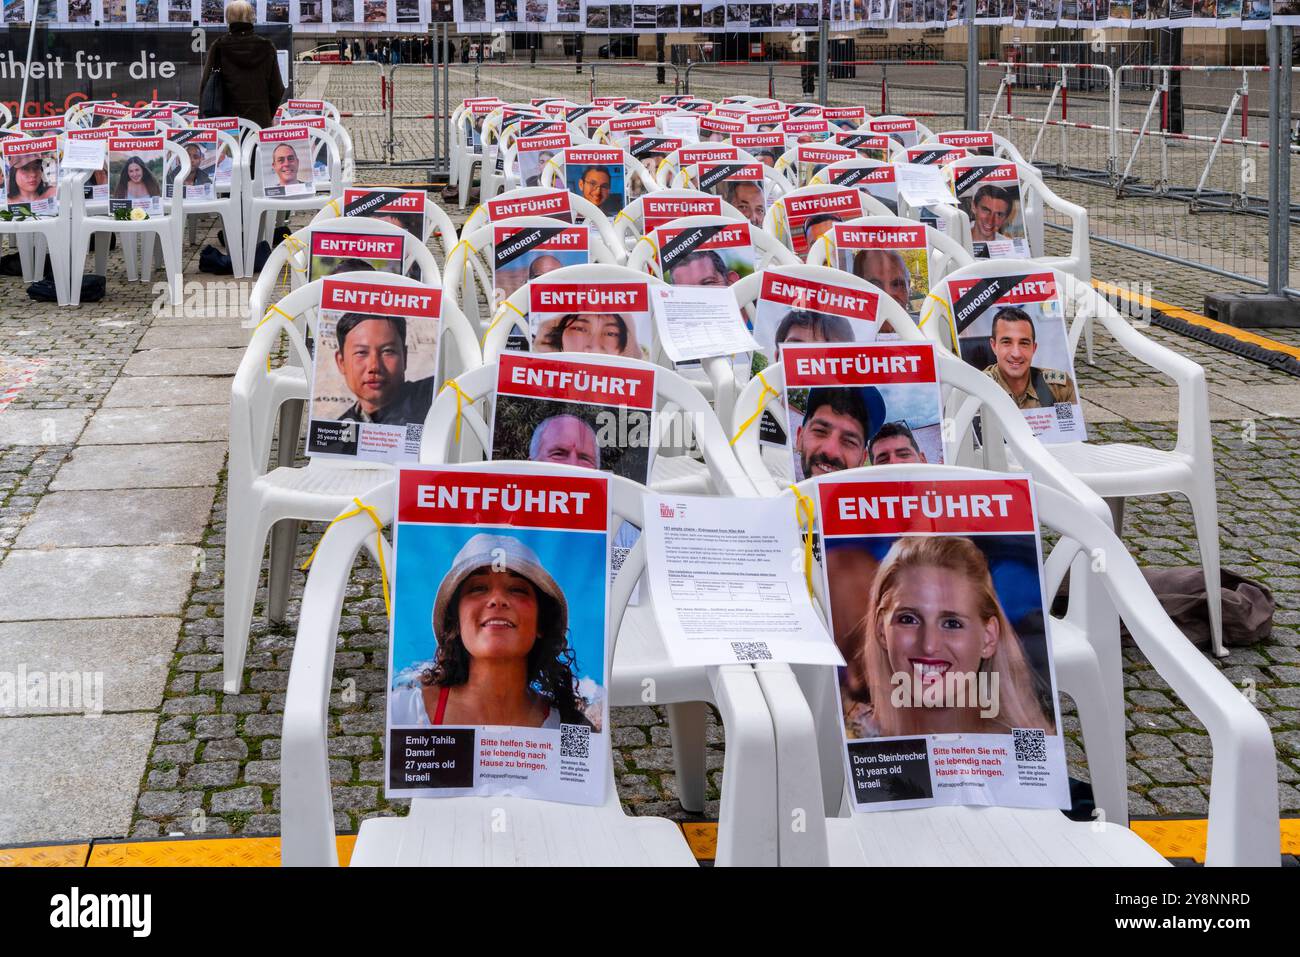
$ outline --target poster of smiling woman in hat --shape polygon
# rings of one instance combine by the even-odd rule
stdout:
[[[393,796],[504,793],[581,803],[603,800],[607,718],[605,645],[608,519],[603,478],[403,467],[400,478],[388,701],[388,795]]]

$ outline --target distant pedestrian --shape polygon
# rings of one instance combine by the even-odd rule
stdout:
[[[223,114],[249,120],[261,127],[271,126],[275,112],[285,93],[275,45],[268,39],[254,33],[255,9],[247,0],[234,0],[224,8],[229,31],[210,45],[201,79],[199,97],[202,103],[203,91],[209,82],[222,82],[225,106]],[[214,78],[213,70],[220,71]]]

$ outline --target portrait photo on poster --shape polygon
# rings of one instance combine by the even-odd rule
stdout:
[[[608,511],[606,479],[405,466],[399,476],[387,705],[388,731],[386,793],[392,796],[437,796],[468,793],[504,794],[588,804],[604,801],[608,731],[606,660]]]
[[[874,343],[831,345],[789,345],[781,354],[785,375],[785,394],[794,480],[798,481],[838,471],[873,465],[943,463],[943,404],[932,343]]]
[[[653,330],[647,286],[644,282],[593,284],[534,281],[529,284],[530,309],[528,317],[533,351],[540,353],[580,352],[648,359],[653,339]]]
[[[832,636],[849,666],[841,672],[838,690],[844,723],[845,757],[854,811],[958,803],[1060,808],[1070,804],[1041,574],[1041,553],[1029,481],[1017,476],[939,480],[919,474],[888,479],[819,484],[819,517],[825,550],[824,577],[831,608]]]
[[[265,195],[269,197],[280,197],[308,195],[314,191],[310,136],[306,130],[282,127],[259,131],[259,156],[261,181]]]
[[[313,376],[307,448],[308,455],[390,463],[417,460],[424,424],[436,394],[437,358],[441,308],[441,291],[425,287],[387,286],[355,281],[325,279],[317,335],[313,349]]]

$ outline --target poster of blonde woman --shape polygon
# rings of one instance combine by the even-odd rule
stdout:
[[[1032,488],[1026,477],[993,474],[980,479],[939,479],[919,471],[885,479],[821,483],[818,513],[825,551],[824,571],[834,638],[847,663],[839,682],[847,773],[855,812],[949,804],[1068,808],[1068,781],[1041,572],[1042,560]]]

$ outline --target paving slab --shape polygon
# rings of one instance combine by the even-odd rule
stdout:
[[[118,546],[199,543],[209,517],[215,488],[209,487],[97,490],[51,492],[42,498],[15,543],[17,549],[57,547]]]
[[[134,353],[122,368],[125,376],[159,376],[192,375],[198,376],[233,375],[237,370],[244,352],[244,348],[156,348]]]
[[[217,324],[189,325],[173,324],[152,327],[144,334],[137,348],[141,350],[191,350],[211,348],[225,349],[230,348],[244,349],[250,336],[239,324]]]
[[[59,409],[55,410],[17,409],[10,407],[0,410],[0,445],[46,445],[69,444],[75,441],[84,428],[89,412],[83,409]]]
[[[30,621],[92,618],[172,616],[181,613],[200,554],[197,548],[180,544],[130,547],[62,548],[46,550],[12,550],[0,565],[0,621]]]
[[[109,391],[103,403],[103,407],[134,407],[205,405],[229,403],[233,378],[225,376],[144,376],[119,378]]]
[[[1123,421],[1123,417],[1090,401],[1085,397],[1082,403],[1085,424],[1104,423]]]
[[[51,482],[50,489],[54,491],[78,491],[102,489],[146,489],[191,487],[215,485],[225,460],[226,444],[217,442],[82,446],[75,449]]]
[[[100,409],[89,421],[80,441],[82,445],[91,445],[227,441],[229,432],[230,413],[227,405],[199,405],[178,407]]]
[[[4,801],[0,803],[0,843],[10,843],[126,836],[157,719],[151,712],[87,717],[77,715],[0,719],[0,780],[4,781]]]
[[[1270,385],[1231,387],[1210,385],[1211,392],[1226,396],[1238,403],[1266,416],[1300,417],[1300,381],[1293,380],[1293,385]]]
[[[1088,400],[1130,421],[1143,422],[1172,422],[1178,419],[1178,393],[1176,387],[1137,386],[1121,388],[1089,388],[1086,393]],[[1239,420],[1254,417],[1258,414],[1248,408],[1211,391],[1209,395],[1210,420]]]
[[[0,672],[18,676],[22,668],[30,680],[35,673],[74,672],[100,676],[99,691],[84,697],[79,706],[68,699],[26,703],[24,707],[0,709],[0,717],[33,714],[95,711],[95,697],[100,710],[107,712],[159,709],[168,671],[180,628],[179,618],[120,618],[64,621],[13,622],[0,624]]]

